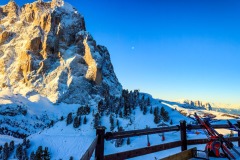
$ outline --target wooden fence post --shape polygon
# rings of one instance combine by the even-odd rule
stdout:
[[[187,140],[186,125],[186,121],[185,120],[181,120],[180,122],[180,126],[181,140],[181,144],[182,142],[181,147],[181,151],[183,151],[187,150]]]
[[[103,126],[99,126],[101,127],[98,127],[96,131],[96,135],[98,135],[98,137],[95,153],[95,160],[103,160],[104,158],[104,141],[105,131],[105,127]]]
[[[238,131],[238,139],[239,137],[238,141],[238,145],[240,148],[240,131]],[[240,121],[238,119],[237,123],[239,128],[240,128]]]

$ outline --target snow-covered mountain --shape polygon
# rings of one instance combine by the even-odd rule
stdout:
[[[106,131],[112,131],[129,130],[161,127],[161,125],[179,125],[179,120],[185,120],[190,124],[193,120],[189,117],[195,112],[202,116],[210,116],[214,119],[218,120],[240,118],[236,115],[226,114],[210,110],[216,105],[208,103],[188,101],[176,102],[155,99],[149,94],[141,93],[137,90],[133,91],[123,90],[114,72],[106,47],[98,45],[90,34],[86,30],[84,19],[73,6],[61,0],[53,0],[47,3],[40,0],[20,7],[13,1],[0,7],[0,146],[4,146],[4,150],[0,150],[0,160],[6,155],[6,149],[5,144],[14,141],[14,149],[9,151],[7,156],[11,159],[17,159],[19,150],[29,157],[40,146],[48,148],[51,159],[80,159],[95,137],[95,128],[100,125],[106,127]],[[138,148],[146,146],[146,137],[135,137],[131,139],[131,145],[127,145],[125,139],[120,146],[115,140],[106,142],[105,154]],[[179,133],[171,132],[166,134],[166,142],[179,140]],[[160,135],[150,135],[151,145],[159,144]],[[29,149],[22,141],[25,137],[31,141]],[[75,126],[75,122],[79,122],[80,126]],[[200,137],[204,135],[199,133]],[[87,107],[88,111],[84,112]]]
[[[115,74],[110,60],[110,56],[106,47],[97,44],[91,35],[86,31],[84,19],[73,6],[61,0],[54,0],[50,2],[35,1],[20,7],[13,1],[5,5],[0,7],[0,88],[9,88],[15,92],[24,95],[33,95],[38,93],[49,99],[52,103],[58,103],[63,102],[71,104],[85,104],[90,100],[96,98],[96,101],[105,96],[120,96],[122,88]]]
[[[210,110],[222,112],[231,114],[235,114],[240,115],[240,106],[235,104],[231,104],[217,103],[207,102],[199,101],[195,101],[183,99],[179,100],[177,100],[175,101],[180,103],[182,107],[191,108],[196,108],[196,109],[200,108]]]

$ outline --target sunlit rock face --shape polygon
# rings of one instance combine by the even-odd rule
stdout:
[[[20,8],[15,2],[10,2],[5,5],[0,7],[0,87],[8,87],[12,89],[16,92],[21,92],[25,91],[25,94],[29,94],[38,93],[46,97],[54,103],[64,102],[67,103],[85,103],[92,99],[101,97],[107,94],[113,96],[120,96],[122,88],[115,74],[110,60],[110,56],[106,47],[98,45],[91,35],[86,31],[84,19],[71,5],[61,0],[54,0],[50,2],[45,2],[39,1],[21,6]]]

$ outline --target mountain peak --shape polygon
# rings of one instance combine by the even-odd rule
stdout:
[[[110,56],[107,49],[97,44],[89,32],[86,31],[84,18],[70,4],[66,3],[62,0],[54,0],[50,2],[39,1],[27,4],[20,8],[15,2],[10,2],[6,5],[0,7],[0,86],[9,88],[27,95],[37,93],[47,97],[51,101],[55,103],[63,102],[68,103],[84,103],[97,97],[103,97],[103,93],[108,95],[117,96],[121,94],[122,87],[115,74],[111,63]]]

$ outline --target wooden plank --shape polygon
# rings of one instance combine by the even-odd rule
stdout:
[[[187,160],[194,157],[195,153],[197,149],[195,146],[194,148],[187,150],[184,151],[170,156],[166,157],[160,160]]]
[[[181,141],[177,141],[175,142],[167,143],[159,145],[148,147],[137,149],[129,151],[122,152],[114,154],[108,155],[107,154],[104,158],[104,160],[121,160],[135,157],[144,155],[160,151],[181,146]]]
[[[94,140],[90,146],[84,154],[80,160],[90,160],[91,157],[96,147],[98,139],[98,135]]]
[[[170,127],[154,128],[138,130],[128,131],[117,132],[111,133],[113,132],[107,132],[105,135],[105,139],[108,140],[116,139],[120,138],[124,138],[138,136],[150,134],[154,134],[166,132],[177,131],[179,130],[179,126],[172,126]]]

